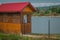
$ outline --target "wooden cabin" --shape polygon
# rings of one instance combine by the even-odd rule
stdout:
[[[16,34],[15,33],[17,34],[24,33],[22,34],[31,33],[31,15],[34,11],[35,13],[35,10],[33,6],[28,2],[22,2],[18,3],[9,3],[1,4],[0,7],[0,32],[7,33],[12,33]]]

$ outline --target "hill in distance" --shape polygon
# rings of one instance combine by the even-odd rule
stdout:
[[[60,5],[52,5],[54,6],[50,6],[38,7],[34,7],[37,8],[40,10],[48,10],[50,8],[54,8],[52,7],[56,8],[60,8]]]

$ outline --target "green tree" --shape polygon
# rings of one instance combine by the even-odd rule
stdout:
[[[55,12],[60,13],[60,8],[57,8],[57,11]]]
[[[46,10],[44,14],[48,14],[49,12],[49,10]]]
[[[36,8],[37,12],[38,14],[40,10],[39,9],[39,8]]]

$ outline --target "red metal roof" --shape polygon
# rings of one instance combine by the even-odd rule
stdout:
[[[0,5],[0,12],[21,12],[26,6],[30,5],[30,6],[34,12],[35,10],[32,5],[28,2],[21,2],[19,3],[7,3]]]

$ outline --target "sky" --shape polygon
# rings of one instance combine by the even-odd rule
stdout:
[[[50,6],[56,5],[60,5],[60,3],[33,3],[31,4],[35,7],[39,7]]]
[[[60,0],[0,0],[0,5],[1,3],[12,2],[31,2],[33,6],[37,7],[39,6],[43,7],[41,6],[47,6],[56,5],[60,5]]]
[[[60,3],[60,0],[0,0],[0,3],[7,2],[19,2],[28,1],[34,3],[39,3],[37,2],[42,3]]]

